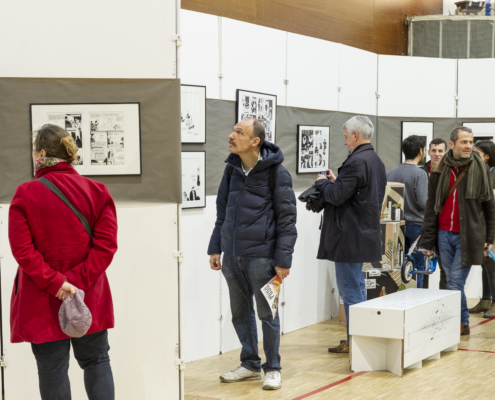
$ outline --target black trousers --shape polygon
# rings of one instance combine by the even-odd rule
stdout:
[[[108,332],[105,330],[78,338],[67,339],[39,344],[31,344],[37,362],[39,379],[40,392],[42,400],[71,400],[70,384],[68,374],[71,343],[74,350],[74,354],[80,366],[84,371],[84,379],[88,400],[115,400],[115,395],[113,377],[108,352],[110,348],[108,342]]]
[[[483,291],[482,300],[491,300],[495,299],[495,262],[490,256],[484,258],[482,265],[482,271]]]

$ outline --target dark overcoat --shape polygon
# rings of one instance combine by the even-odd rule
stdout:
[[[356,148],[338,170],[338,175],[335,183],[325,180],[318,180],[315,185],[322,195],[325,207],[318,254],[317,258],[344,263],[356,263],[382,261],[380,220],[381,209],[387,182],[385,166],[374,150],[372,144],[362,144]]]

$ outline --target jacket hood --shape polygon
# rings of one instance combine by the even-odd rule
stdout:
[[[262,160],[258,161],[255,167],[256,171],[261,171],[271,167],[273,165],[280,164],[284,161],[284,157],[282,152],[280,148],[274,144],[270,142],[265,141],[261,148],[261,152]],[[230,165],[241,170],[242,173],[241,160],[238,154],[231,153],[225,162]]]

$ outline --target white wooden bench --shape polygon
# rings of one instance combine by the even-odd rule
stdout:
[[[460,338],[460,311],[461,296],[459,291],[423,289],[412,288],[357,304],[350,307],[350,324],[349,329],[351,349],[351,367],[354,372],[380,370],[387,370],[401,377],[405,368],[422,368],[422,360],[433,359],[440,359],[440,351],[456,351]]]

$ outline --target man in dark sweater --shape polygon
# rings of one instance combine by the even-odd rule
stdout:
[[[406,138],[402,143],[402,150],[406,159],[405,162],[390,171],[387,175],[387,181],[403,183],[405,187],[404,197],[406,226],[405,231],[405,251],[407,254],[418,237],[421,231],[427,198],[428,177],[425,171],[416,166],[425,159],[426,149],[424,139],[419,136],[414,135]],[[418,270],[425,271],[425,261],[423,253],[416,250],[413,255],[415,266]],[[422,288],[424,275],[417,274],[417,288]]]

